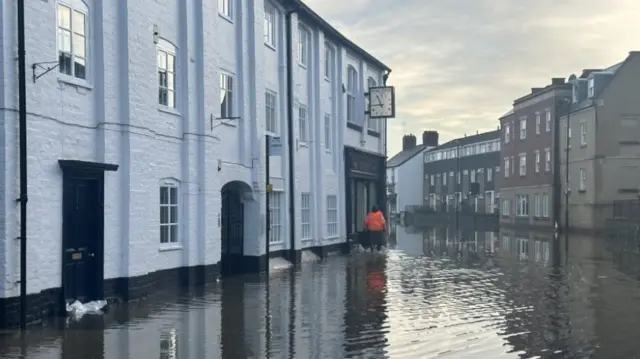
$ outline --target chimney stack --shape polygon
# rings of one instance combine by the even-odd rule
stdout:
[[[422,135],[422,144],[428,147],[437,147],[439,142],[439,135],[437,131],[424,131]]]
[[[563,78],[552,78],[552,85],[561,85],[565,83],[565,79]]]
[[[407,135],[403,136],[403,146],[402,150],[404,151],[412,149],[416,147],[417,140],[415,136],[412,134]]]

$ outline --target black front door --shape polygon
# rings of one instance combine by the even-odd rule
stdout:
[[[69,174],[64,177],[63,202],[63,293],[66,302],[78,300],[82,303],[102,298],[103,266],[103,211],[102,198],[103,182],[101,176],[76,176]]]
[[[221,235],[222,239],[221,248],[221,274],[226,275],[233,274],[242,272],[242,259],[244,252],[244,206],[241,200],[240,190],[232,184],[228,184],[223,187],[222,194],[221,227]]]

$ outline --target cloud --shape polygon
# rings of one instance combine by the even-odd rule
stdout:
[[[401,149],[401,137],[406,132],[418,134],[425,130],[439,130],[441,142],[469,133],[497,128],[498,118],[510,109],[513,100],[529,92],[531,87],[541,87],[549,83],[551,77],[567,77],[572,73],[580,73],[583,68],[606,67],[623,60],[630,51],[640,47],[634,34],[640,34],[640,24],[637,20],[640,4],[637,0],[472,0],[305,0],[310,6],[346,36],[394,69],[389,82],[396,86],[397,118],[391,121],[388,135],[390,156]]]

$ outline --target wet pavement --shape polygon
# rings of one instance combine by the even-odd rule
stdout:
[[[395,246],[384,253],[356,253],[348,257],[336,256],[316,264],[311,257],[299,270],[274,269],[269,278],[249,277],[224,279],[207,287],[113,308],[103,316],[86,316],[79,322],[51,323],[48,329],[32,329],[23,343],[13,332],[0,333],[0,358],[76,359],[101,358],[125,359],[256,358],[489,358],[640,358],[640,343],[636,334],[640,328],[640,247],[637,241],[612,241],[602,238],[572,236],[568,242],[544,234],[504,232],[464,234],[459,241],[438,231],[416,232],[410,229],[396,228]]]

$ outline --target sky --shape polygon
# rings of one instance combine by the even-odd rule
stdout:
[[[586,68],[604,68],[624,60],[630,51],[640,50],[640,1],[636,0],[304,0],[307,4],[347,37],[392,69],[388,84],[396,87],[396,117],[388,122],[389,158],[401,150],[402,135],[414,133],[420,143],[423,130],[437,130],[440,135],[440,143],[468,134],[497,129],[499,117],[511,109],[513,100],[530,92],[532,87],[543,87],[550,83],[552,77],[567,77]]]

